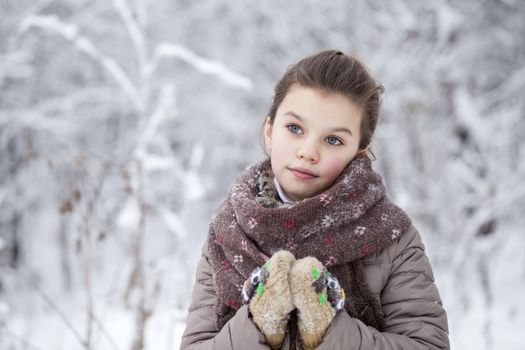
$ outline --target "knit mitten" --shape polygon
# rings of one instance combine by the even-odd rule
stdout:
[[[325,333],[337,311],[344,307],[344,291],[340,286],[336,278],[331,275],[322,264],[315,257],[306,257],[295,262],[290,272],[290,286],[292,295],[292,299],[298,311],[298,326],[303,348],[306,350],[314,349],[320,344]]]
[[[275,253],[266,263],[263,267],[258,268],[253,271],[249,279],[245,281],[242,292],[245,303],[249,302],[249,309],[253,319],[256,324],[265,337],[267,342],[272,349],[280,349],[284,339],[290,312],[295,308],[292,302],[288,278],[290,269],[295,261],[295,257],[289,252],[284,250]]]

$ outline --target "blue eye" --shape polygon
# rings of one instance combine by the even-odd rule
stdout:
[[[340,145],[342,144],[341,140],[333,136],[330,136],[326,138],[327,142],[331,145]]]
[[[298,125],[294,124],[290,124],[288,125],[287,126],[288,130],[293,133],[296,134],[300,133],[301,129]]]

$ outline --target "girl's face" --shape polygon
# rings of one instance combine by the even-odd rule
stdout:
[[[290,199],[297,201],[314,196],[321,193],[330,187],[348,164],[357,155],[360,139],[360,126],[362,110],[348,98],[341,94],[327,94],[321,91],[295,84],[291,87],[277,110],[273,125],[268,116],[265,126],[265,143],[270,152],[272,170],[283,190]]]

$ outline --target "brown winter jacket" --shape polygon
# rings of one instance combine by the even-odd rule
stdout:
[[[338,312],[324,336],[323,341],[317,349],[373,350],[388,349],[449,349],[447,317],[442,305],[439,293],[434,283],[434,277],[419,234],[413,226],[393,244],[382,251],[369,256],[363,259],[365,273],[371,292],[380,298],[385,320],[385,328],[382,333],[343,312]],[[246,349],[251,350],[270,349],[249,314],[247,305],[240,308],[232,319],[218,332],[215,328],[215,305],[217,300],[213,275],[207,248],[205,243],[197,270],[185,331],[182,337],[180,350],[229,349],[237,350]],[[292,348],[286,338],[283,349]]]

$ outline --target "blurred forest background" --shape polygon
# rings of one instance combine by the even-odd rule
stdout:
[[[381,120],[374,145],[376,170],[384,176],[390,196],[411,215],[425,242],[449,318],[452,349],[525,349],[525,263],[525,26],[525,0],[456,1],[304,0],[275,1],[105,0],[0,0],[0,349],[96,349],[127,350],[150,349],[177,349],[184,324],[196,267],[212,210],[226,193],[233,178],[247,166],[264,157],[259,143],[260,127],[269,108],[275,84],[289,64],[322,49],[337,48],[361,58],[386,89]]]

